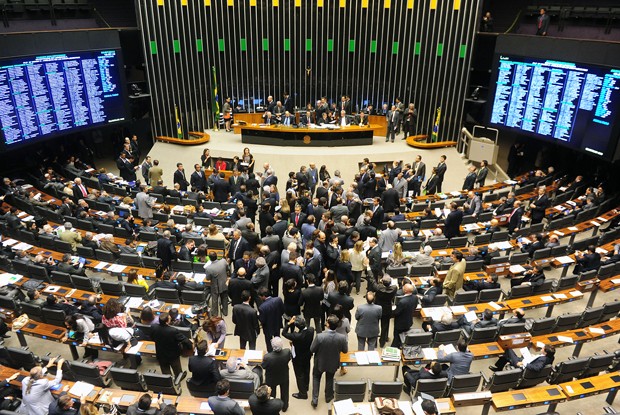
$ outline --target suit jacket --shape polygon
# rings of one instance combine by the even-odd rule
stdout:
[[[302,269],[297,265],[287,262],[282,264],[280,268],[280,275],[283,281],[287,281],[289,279],[296,279],[298,287],[302,286],[304,282],[303,273]]]
[[[295,350],[295,356],[292,361],[299,362],[309,362],[312,356],[311,347],[314,337],[315,329],[308,326],[305,330],[297,331],[290,325],[286,325],[282,334],[282,336],[291,341]]]
[[[219,202],[226,202],[230,195],[230,190],[231,190],[229,182],[221,178],[216,179],[212,188],[213,193],[214,201]]]
[[[169,239],[164,238],[160,238],[157,242],[157,257],[161,259],[163,267],[169,267],[173,259],[176,258],[176,253],[173,242]]]
[[[479,215],[482,209],[482,204],[481,200],[479,196],[476,196],[472,199],[468,199],[467,203],[469,204],[469,207],[466,214],[475,216],[476,217]]]
[[[241,294],[244,290],[251,291],[252,287],[251,281],[245,278],[231,278],[228,284],[228,295],[231,300],[233,306],[240,304],[242,305]]]
[[[317,335],[311,345],[310,350],[314,355],[314,368],[320,372],[336,373],[340,365],[340,353],[348,353],[348,344],[346,336],[335,332],[335,331],[328,329]]]
[[[396,307],[392,313],[394,317],[394,329],[400,331],[405,331],[412,327],[413,321],[413,311],[417,308],[418,302],[418,298],[414,295],[409,295],[401,298]]]
[[[278,297],[268,297],[259,307],[259,319],[262,325],[264,332],[267,336],[279,334],[279,331],[282,327],[282,317],[284,313],[284,305],[282,299]]]
[[[190,181],[191,187],[197,191],[204,191],[206,188],[206,177],[203,170],[199,172],[195,171],[191,174],[190,179]]]
[[[356,334],[360,337],[371,338],[379,336],[379,324],[382,313],[382,307],[375,304],[362,304],[357,309],[355,315],[357,322],[355,330]]]
[[[206,279],[211,281],[211,289],[212,295],[216,295],[225,292],[228,288],[226,283],[227,277],[228,265],[226,260],[222,258],[216,261],[210,263],[205,269]]]
[[[531,370],[529,371],[540,372],[546,365],[550,365],[554,362],[554,358],[548,357],[544,355],[540,356],[531,362],[526,366],[526,369]]]
[[[446,238],[451,238],[460,235],[460,226],[462,222],[464,214],[459,208],[455,210],[450,212],[445,219],[444,234]]]
[[[138,216],[144,219],[149,218],[153,218],[152,204],[149,197],[147,193],[143,192],[139,192],[136,196],[135,200],[135,204],[138,210]]]
[[[550,20],[550,17],[546,14],[542,15],[539,15],[537,19],[537,30],[536,35],[542,35],[547,33]]]
[[[77,185],[74,185],[73,190],[74,200],[77,204],[78,199],[85,199],[88,195],[88,191],[87,187],[82,184],[82,186],[84,189],[86,193],[86,196],[85,196]]]
[[[487,167],[483,167],[478,170],[475,182],[481,187],[483,187],[485,183],[486,178],[488,174],[488,169]]]
[[[400,207],[400,200],[398,192],[396,189],[392,188],[387,190],[382,194],[381,199],[383,210],[386,212],[393,212],[395,209]]]
[[[436,168],[436,174],[439,180],[442,181],[445,174],[447,170],[447,166],[445,162],[441,163],[439,163]]]
[[[279,415],[284,405],[283,401],[279,399],[269,399],[266,401],[259,401],[255,394],[252,394],[248,400],[252,415]]]
[[[184,171],[179,171],[178,169],[174,172],[173,177],[173,181],[175,184],[178,183],[181,191],[187,191],[187,189],[189,184],[185,177],[185,175]]]
[[[261,288],[267,288],[269,283],[270,272],[270,268],[266,265],[256,269],[252,275],[251,282],[254,290],[257,291]]]
[[[321,305],[324,298],[324,294],[322,288],[318,286],[313,286],[305,288],[301,292],[300,303],[300,307],[303,306],[303,313],[304,317],[308,320],[311,318],[321,317],[322,313],[322,307]]]
[[[327,297],[327,301],[330,305],[330,312],[336,304],[340,304],[343,308],[344,314],[351,322],[351,311],[354,307],[354,299],[350,296],[345,294],[341,294],[336,291],[332,291]]]
[[[433,286],[431,286],[424,294],[422,298],[421,297],[421,302],[423,307],[428,307],[433,301],[435,297],[443,291],[441,287]]]
[[[231,241],[228,253],[228,258],[233,262],[243,257],[243,252],[251,250],[247,241],[242,237],[235,241],[233,240]]]
[[[550,206],[550,202],[546,194],[539,198],[537,197],[530,202],[535,204],[535,208],[531,208],[531,218],[534,222],[542,220],[544,218],[546,209]]]
[[[282,123],[283,125],[287,125],[287,121],[289,126],[292,126],[296,124],[296,119],[294,115],[289,115],[288,117],[286,116],[282,116]]]
[[[257,311],[248,304],[242,303],[233,306],[232,315],[232,320],[235,325],[234,334],[245,340],[252,340],[256,339],[260,331]]]
[[[455,375],[469,374],[470,370],[471,363],[473,359],[473,355],[470,351],[462,352],[459,351],[446,355],[441,349],[438,353],[438,357],[437,361],[441,363],[450,363],[450,366],[448,370],[448,378],[451,379]]]
[[[518,208],[513,210],[513,211],[509,217],[508,227],[508,231],[511,233],[515,231],[514,230],[519,228],[523,214],[524,208],[523,210],[523,206]]]
[[[291,223],[294,223],[297,229],[301,229],[302,224],[304,224],[307,216],[303,213],[300,213],[298,216],[296,213],[292,213],[290,219]]]
[[[443,284],[443,288],[448,296],[453,297],[456,291],[462,288],[463,284],[465,268],[466,268],[466,262],[464,259],[459,262],[452,265],[448,271]]]
[[[149,181],[152,185],[156,185],[159,180],[161,180],[161,179],[163,175],[163,171],[161,167],[157,166],[154,166],[149,169],[148,177],[149,175]]]
[[[464,181],[464,183],[462,187],[462,190],[466,190],[468,191],[473,189],[474,187],[475,182],[476,178],[476,174],[475,172],[472,172],[468,173]]]
[[[421,182],[424,180],[426,172],[426,166],[424,162],[419,162],[418,164],[414,163],[413,166],[413,180],[416,181]]]
[[[289,363],[293,357],[290,349],[286,348],[278,352],[273,351],[268,353],[264,356],[261,365],[265,371],[265,384],[276,386],[274,385],[289,384]]]
[[[355,124],[358,125],[366,126],[369,125],[368,116],[364,116],[363,119],[359,116],[361,115],[356,115],[355,118]]]
[[[308,125],[312,123],[313,123],[312,115],[309,116],[311,117],[307,117],[305,114],[300,116],[300,124],[304,125]]]
[[[206,385],[212,386],[214,388],[217,381],[221,380],[218,363],[211,357],[205,356],[190,356],[188,364],[188,368],[192,375],[191,379],[187,381],[197,386]]]
[[[186,337],[174,327],[170,326],[157,325],[153,325],[151,337],[155,343],[157,359],[161,362],[171,362],[180,356],[180,352],[179,343],[187,339]]]
[[[401,115],[400,111],[396,110],[396,111],[389,110],[386,117],[387,119],[388,124],[388,128],[394,128],[399,124],[401,119]]]
[[[130,181],[135,180],[135,172],[133,168],[133,164],[127,159],[123,160],[123,159],[119,157],[116,162],[117,166],[119,170],[119,175],[126,181]]]
[[[215,415],[245,415],[245,410],[241,408],[237,402],[228,396],[212,396],[208,398],[208,403],[211,409]]]

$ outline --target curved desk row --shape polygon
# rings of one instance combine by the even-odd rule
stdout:
[[[337,146],[373,145],[373,129],[369,127],[350,126],[333,129],[311,128],[299,128],[270,125],[250,125],[240,127],[242,138],[242,142],[248,144],[259,144],[285,146],[300,146],[319,147],[326,146],[330,147]]]

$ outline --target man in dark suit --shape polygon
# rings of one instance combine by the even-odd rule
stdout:
[[[549,16],[546,14],[546,10],[545,8],[541,8],[540,10],[540,14],[537,19],[537,28],[536,35],[539,36],[547,36],[547,33],[550,20]]]
[[[466,175],[462,189],[463,190],[469,191],[473,189],[474,187],[477,175],[476,174],[476,169],[474,165],[470,166],[468,170],[468,174]]]
[[[431,286],[422,294],[424,295],[419,295],[419,299],[423,307],[430,307],[434,299],[437,295],[442,294],[442,285],[441,281],[437,278],[433,278],[431,281]]]
[[[296,124],[296,120],[295,116],[290,113],[292,112],[286,111],[285,111],[283,116],[282,117],[282,122],[281,122],[283,126],[290,127],[294,126]]]
[[[161,180],[159,180],[153,188],[151,192],[152,193],[159,194],[165,197],[166,196],[168,195],[168,189],[163,185],[163,181]]]
[[[533,288],[540,286],[545,282],[545,276],[543,268],[541,265],[537,265],[530,269],[525,272],[522,278],[512,278],[510,282],[512,287],[520,285],[528,285]]]
[[[181,191],[187,191],[187,189],[189,184],[186,178],[184,168],[182,163],[177,163],[177,170],[174,172],[173,177],[173,181],[175,184],[179,184],[179,187]]]
[[[301,205],[297,204],[296,204],[294,209],[294,213],[291,216],[291,221],[297,229],[301,229],[302,225],[306,222],[307,215],[302,212],[302,210]]]
[[[476,177],[475,183],[477,188],[482,187],[485,185],[485,181],[488,174],[488,161],[486,160],[482,160],[480,167],[478,170]]]
[[[228,283],[228,295],[230,299],[233,306],[238,305],[243,303],[242,295],[245,290],[251,293],[252,288],[252,284],[250,280],[246,278],[247,272],[244,268],[239,268],[236,273],[236,278],[232,277]]]
[[[126,181],[131,181],[132,178],[135,178],[135,174],[134,167],[131,161],[127,157],[126,152],[121,152],[119,157],[116,161],[117,167],[119,170],[119,175]]]
[[[349,285],[348,285],[347,281],[340,281],[338,284],[338,291],[332,291],[328,296],[327,301],[330,305],[330,314],[336,304],[340,304],[343,308],[344,315],[351,321],[351,311],[354,307],[354,300],[351,296],[347,294]]]
[[[389,141],[394,142],[396,134],[398,130],[401,118],[401,113],[397,109],[396,105],[392,105],[391,109],[388,112],[386,117],[387,121],[386,143]]]
[[[196,355],[189,357],[188,368],[192,375],[188,382],[195,386],[199,386],[210,391],[215,391],[216,384],[221,378],[218,364],[212,357],[206,356],[208,349],[208,345],[207,341],[203,340],[196,345]]]
[[[516,230],[520,228],[522,216],[523,216],[524,210],[521,205],[521,201],[515,201],[513,205],[513,209],[510,214],[508,222],[508,232],[512,234]]]
[[[81,199],[86,199],[88,195],[88,189],[82,183],[82,182],[81,178],[77,177],[76,177],[74,181],[73,193],[74,197],[74,202],[76,203]]]
[[[601,255],[595,251],[597,247],[594,245],[590,245],[585,253],[583,252],[576,252],[575,256],[577,263],[574,268],[573,273],[577,275],[583,272],[585,272],[599,268],[601,260]]]
[[[382,206],[385,213],[389,213],[394,212],[395,209],[399,208],[400,204],[399,192],[390,185],[388,185],[386,190],[383,193],[381,197]]]
[[[293,366],[295,373],[296,380],[299,392],[292,395],[297,399],[307,399],[308,395],[310,376],[310,362],[312,355],[310,350],[314,337],[314,329],[307,326],[306,321],[302,316],[293,316],[287,325],[286,325],[282,334],[285,338],[291,341],[295,351],[295,357],[293,357]]]
[[[495,289],[500,288],[500,284],[498,282],[498,278],[497,274],[490,274],[485,277],[485,279],[469,281],[465,281],[463,287],[464,291],[480,291],[486,289]]]
[[[334,389],[333,381],[334,375],[340,366],[340,353],[348,353],[348,344],[346,336],[335,331],[338,326],[339,321],[336,316],[332,315],[327,318],[327,325],[328,329],[316,336],[310,348],[311,353],[314,353],[312,397],[311,405],[315,408],[318,406],[318,400],[321,377],[324,372],[326,379],[325,392],[325,401],[328,403],[333,399]]]
[[[297,286],[300,287],[304,284],[303,271],[301,267],[296,264],[296,261],[298,256],[296,252],[289,252],[289,260],[285,263],[281,264],[279,275],[281,279],[285,282],[289,280],[289,279],[293,279],[297,282]]]
[[[232,320],[235,325],[234,334],[235,335],[240,337],[240,349],[246,349],[246,344],[249,343],[250,350],[256,350],[256,340],[260,330],[257,311],[249,304],[251,298],[251,294],[249,290],[244,290],[241,294],[242,303],[233,306],[232,315]]]
[[[446,159],[447,158],[445,155],[441,155],[440,160],[436,168],[436,172],[435,172],[437,180],[436,185],[436,191],[439,193],[443,192],[442,191],[442,185],[445,174],[447,170]]]
[[[245,181],[241,175],[239,170],[234,170],[233,175],[229,178],[228,183],[229,181],[229,191],[231,195],[234,195],[241,191],[241,187],[245,182]]]
[[[380,203],[381,199],[378,197],[373,198],[373,205],[370,207],[373,213],[370,224],[377,229],[381,229],[383,221],[384,215],[384,210]]]
[[[250,249],[248,242],[243,238],[240,230],[237,229],[233,231],[233,235],[230,247],[228,251],[228,255],[229,263],[233,261],[233,263],[242,257],[244,252],[249,251]]]
[[[532,346],[533,350],[532,357],[525,363],[523,357],[518,357],[513,349],[507,349],[503,356],[499,358],[495,365],[488,367],[493,371],[501,371],[508,362],[514,367],[517,368],[527,369],[534,372],[540,372],[546,365],[550,365],[554,362],[555,348],[556,347],[546,344],[542,350],[543,354],[533,354],[541,351],[541,349],[537,347],[534,343]]]
[[[279,386],[280,390],[280,398],[284,403],[282,410],[285,411],[288,409],[289,401],[289,363],[292,358],[292,353],[290,349],[283,347],[283,341],[281,337],[274,337],[271,341],[272,351],[265,355],[261,365],[265,371],[265,383],[272,389],[271,396],[275,397],[277,387]]]
[[[320,287],[315,285],[316,281],[316,278],[314,274],[307,274],[306,279],[308,287],[301,291],[301,294],[299,302],[300,307],[303,307],[302,312],[305,319],[308,323],[312,320],[314,320],[314,326],[317,333],[321,333],[322,329],[320,321],[323,313],[322,308],[322,304],[324,297],[323,289]]]
[[[545,248],[544,247],[543,237],[542,234],[535,234],[531,236],[532,239],[530,245],[525,245],[520,242],[516,244],[521,248],[521,252],[527,252],[532,259],[535,251]]]
[[[413,172],[412,183],[413,197],[419,196],[421,193],[421,185],[424,180],[426,172],[426,167],[424,162],[422,162],[422,158],[419,154],[415,157],[415,161],[412,168]]]
[[[171,374],[171,367],[175,376],[180,376],[182,369],[180,359],[180,343],[188,340],[185,336],[174,327],[169,325],[170,317],[166,311],[159,316],[159,325],[153,325],[151,337],[155,344],[156,352],[156,356],[163,374]]]
[[[269,397],[272,395],[272,389],[267,385],[261,385],[256,390],[249,398],[248,401],[252,415],[279,415],[281,410],[283,410],[284,404],[282,400]]]
[[[176,258],[176,253],[175,249],[174,244],[170,238],[171,234],[169,230],[165,230],[161,238],[157,242],[157,257],[161,259],[164,269],[169,269],[171,264],[172,260]]]
[[[392,306],[397,290],[397,286],[392,285],[392,278],[385,274],[380,281],[376,282],[372,290],[375,292],[375,304],[382,306],[381,327],[381,331],[379,341],[379,345],[382,349],[384,347],[388,337],[390,320],[392,316]]]
[[[369,120],[367,114],[363,112],[361,112],[356,115],[354,120],[354,124],[361,127],[370,125],[369,124]]]
[[[535,199],[530,202],[529,208],[531,212],[531,223],[536,224],[541,222],[545,216],[546,209],[550,207],[550,201],[545,192],[546,192],[545,186],[540,186],[538,190],[538,195]]]
[[[460,236],[460,226],[463,220],[464,212],[459,208],[455,202],[450,202],[450,212],[447,216],[445,220],[444,233],[445,237],[449,239],[456,236]]]
[[[284,313],[284,303],[280,297],[271,297],[268,289],[262,288],[258,290],[258,295],[262,302],[259,308],[259,319],[262,325],[268,352],[272,351],[271,339],[280,335],[280,330],[282,327],[282,317]]]
[[[203,193],[206,189],[206,178],[204,173],[200,164],[194,164],[195,171],[190,175],[190,182],[192,190],[196,192],[203,191]]]
[[[228,201],[230,194],[231,189],[230,185],[228,181],[226,181],[224,172],[220,172],[218,177],[216,177],[214,183],[212,187],[214,201],[219,202],[224,202]]]
[[[399,348],[402,343],[400,336],[400,334],[408,331],[411,327],[413,323],[413,313],[418,304],[418,298],[413,293],[414,287],[410,284],[405,284],[403,287],[404,296],[400,300],[392,313],[394,317],[394,337],[391,346]]]
[[[377,281],[382,273],[382,250],[380,246],[377,241],[377,237],[372,237],[369,241],[370,248],[367,252],[367,256],[369,261],[369,266],[371,270],[372,275],[367,276],[367,290],[370,290],[374,281]]]
[[[305,114],[300,116],[300,124],[303,126],[307,126],[313,123],[312,113],[309,111],[308,110]]]

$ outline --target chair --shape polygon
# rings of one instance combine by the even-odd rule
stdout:
[[[203,291],[199,291],[181,290],[181,296],[182,304],[192,305],[193,304],[198,304],[202,303],[206,301],[206,293]]]
[[[443,396],[445,391],[447,387],[448,379],[446,378],[442,378],[438,379],[421,379],[417,381],[415,389],[412,393],[412,397],[418,397],[422,392],[435,398],[439,398]],[[375,398],[371,396],[371,401]]]
[[[13,362],[15,368],[22,368],[27,371],[31,370],[34,367],[39,365],[40,361],[27,347],[20,348],[8,347],[7,351],[9,359]]]
[[[433,339],[433,334],[430,332],[425,332],[421,333],[417,333],[411,334],[406,335],[404,344],[408,346],[421,346],[425,348],[430,347]]]
[[[554,367],[548,379],[548,383],[553,384],[558,384],[571,381],[575,378],[579,377],[587,367],[590,361],[590,357],[583,358],[564,360]]]
[[[171,205],[180,205],[181,203],[181,202],[179,197],[167,196],[165,198],[165,203]]]
[[[82,220],[78,219],[77,222],[77,226],[75,226],[79,229],[86,231],[94,232],[95,230],[94,226],[92,222],[86,220]]]
[[[127,296],[136,297],[146,298],[147,296],[147,291],[143,286],[135,284],[123,283],[124,290]]]
[[[532,292],[532,287],[529,285],[519,285],[511,288],[511,290],[508,294],[507,298],[509,299],[525,297],[529,296]]]
[[[581,317],[581,313],[573,313],[571,314],[567,314],[561,315],[557,317],[556,324],[553,331],[555,333],[574,329],[579,321]]]
[[[67,287],[74,288],[69,274],[63,272],[57,271],[52,271],[51,276],[51,281],[55,284]]]
[[[433,344],[434,347],[437,347],[442,344],[452,344],[456,345],[460,338],[462,333],[461,329],[454,329],[452,330],[442,331],[435,333]]]
[[[509,259],[510,265],[520,265],[524,264],[528,261],[529,257],[529,253],[527,253],[516,252],[511,255]]]
[[[111,281],[101,280],[99,287],[103,293],[103,294],[107,295],[116,296],[120,297],[120,296],[124,295],[123,284],[119,281]]]
[[[474,272],[482,270],[483,265],[484,267],[484,262],[481,260],[477,260],[473,261],[466,261],[466,265],[465,272]]]
[[[143,377],[148,389],[156,393],[175,395],[180,395],[182,390],[181,382],[186,376],[188,372],[184,371],[175,378],[170,374],[165,375],[156,373],[152,370],[148,370],[150,371],[143,373]]]
[[[404,220],[406,221],[396,221],[395,223],[395,227],[402,230],[408,230],[412,229],[412,227],[413,223],[410,221]]]
[[[402,245],[403,251],[407,252],[411,252],[413,251],[417,252],[420,248],[422,244],[422,241],[418,240],[406,240],[402,242]]]
[[[502,297],[503,293],[500,287],[495,289],[485,289],[480,291],[479,295],[478,302],[482,302],[480,303],[495,301],[493,302],[499,301]]]
[[[192,378],[186,379],[186,386],[190,393],[193,397],[206,398],[216,395],[215,384],[198,385],[192,382]]]
[[[130,390],[142,392],[146,392],[148,389],[143,377],[137,370],[113,367],[111,367],[110,372],[112,379],[117,386],[121,388],[126,390]]]
[[[160,288],[155,288],[155,296],[158,300],[170,303],[177,304],[181,303],[179,296],[178,290],[174,289]]]
[[[451,248],[459,248],[464,247],[468,244],[469,240],[467,236],[464,236],[460,237],[454,237],[450,240],[449,244]]]
[[[93,364],[84,363],[76,361],[69,362],[70,370],[78,381],[86,382],[99,387],[106,387],[111,384],[110,367],[104,373],[100,373],[99,367]]]
[[[475,246],[488,244],[491,240],[491,238],[492,234],[488,234],[487,233],[483,234],[475,235],[474,238],[473,245]]]
[[[535,260],[551,257],[551,248],[542,248],[544,249],[540,249],[534,252],[533,255],[532,259]]]
[[[535,371],[531,370],[526,367],[523,372],[522,378],[517,387],[517,389],[522,389],[532,387],[537,385],[543,382],[548,378],[551,373],[552,369],[552,365],[546,365],[543,369],[539,371]]]
[[[182,224],[184,225],[188,223],[188,218],[186,217],[188,216],[171,214],[169,219],[173,219],[176,225],[177,224]]]
[[[429,307],[435,307],[444,306],[447,302],[449,297],[445,294],[438,294],[428,306]]]
[[[396,382],[374,381],[368,380],[368,389],[370,390],[369,401],[373,402],[376,397],[381,397],[399,399],[402,391],[403,386],[403,382]]]
[[[405,266],[397,266],[393,267],[387,267],[385,272],[390,276],[394,278],[403,277],[407,276],[409,271],[407,267]]]
[[[94,250],[90,247],[80,246],[79,245],[75,248],[77,249],[77,254],[81,257],[87,258],[90,259],[94,259],[96,258]]]
[[[577,324],[577,328],[585,328],[591,325],[593,325],[599,322],[603,314],[604,308],[603,306],[588,308],[584,310],[578,323]]]
[[[363,402],[365,398],[367,389],[367,382],[363,381],[335,381],[334,383],[335,401],[338,401],[346,399],[350,399],[354,402]]]
[[[445,238],[446,239],[439,239],[429,240],[427,244],[433,248],[433,250],[440,249],[444,249],[448,247],[449,239]]]
[[[224,239],[220,240],[217,239],[205,238],[205,243],[208,247],[210,249],[225,249],[226,245],[226,241]],[[231,224],[227,225],[230,226],[230,225]]]
[[[87,277],[75,275],[70,275],[73,286],[77,289],[85,291],[95,292],[99,292],[99,282],[91,279]]]
[[[546,317],[538,319],[532,321],[531,325],[527,331],[533,336],[545,335],[552,333],[553,329],[555,325],[556,319],[555,317]]]
[[[45,323],[48,324],[55,325],[61,327],[66,327],[64,321],[66,317],[65,312],[61,310],[57,310],[44,307],[42,309],[42,313]]]
[[[129,254],[121,253],[119,262],[124,265],[141,267],[142,265],[140,260],[140,256],[136,254]]]
[[[498,329],[498,336],[514,334],[523,333],[527,332],[526,325],[526,323],[514,323],[512,324],[505,324]]]
[[[616,317],[620,311],[620,300],[616,300],[614,301],[609,303],[605,303],[603,306],[604,310],[600,320],[600,322],[604,322],[609,320],[612,318]]]
[[[470,393],[477,392],[482,380],[482,376],[479,372],[478,374],[473,374],[455,375],[452,379],[449,386],[449,392],[445,395],[452,395],[458,393]]]
[[[136,321],[135,326],[142,335],[139,340],[151,340],[152,330],[152,326],[149,324],[144,324],[137,322]]]
[[[44,320],[41,306],[32,304],[25,302],[23,302],[20,304],[22,312],[28,315],[29,319],[34,320],[40,322],[44,322]]]
[[[491,378],[487,378],[484,372],[480,372],[483,378],[483,389],[492,393],[503,392],[516,388],[522,375],[522,369],[512,369],[510,370],[506,370],[494,372]]]
[[[606,279],[614,275],[615,268],[616,264],[614,263],[613,263],[601,266],[598,270],[598,277],[601,281],[602,280]]]
[[[229,396],[233,399],[248,399],[254,392],[254,384],[253,380],[229,380],[230,386]]]
[[[560,246],[553,247],[551,248],[551,252],[550,256],[553,257],[563,256],[566,255],[568,249],[568,245],[558,245]]]
[[[192,262],[188,261],[181,260],[177,260],[172,263],[173,270],[177,272],[191,272],[193,271]]]
[[[605,352],[605,354],[600,354],[596,353],[591,357],[587,368],[583,371],[579,377],[581,379],[598,375],[601,371],[605,371],[611,366],[614,359],[614,354]]]
[[[410,268],[409,275],[414,276],[428,276],[433,275],[435,274],[435,270],[434,266],[430,265],[428,266],[413,266]]]
[[[54,245],[54,250],[64,253],[73,253],[72,245],[68,242],[63,241],[59,239],[56,239],[53,241]]]
[[[151,257],[144,255],[142,257],[142,261],[145,268],[152,268],[154,269],[158,267],[161,263],[161,259],[156,257]]]
[[[194,262],[192,265],[192,271],[195,273],[204,273],[204,269],[205,263],[199,262]]]
[[[532,293],[536,295],[540,294],[544,294],[552,292],[555,285],[557,285],[557,280],[555,279],[547,279],[539,286],[537,286],[533,287]]]
[[[474,328],[470,336],[468,344],[476,344],[492,342],[494,341],[497,335],[497,331],[498,331],[497,327],[487,327],[485,328]]]
[[[46,282],[51,282],[51,281],[46,268],[44,267],[32,264],[28,264],[27,267],[27,273],[30,278],[33,278],[42,280]]]
[[[476,291],[459,291],[455,293],[455,295],[451,305],[455,306],[473,304],[477,302],[479,293]]]
[[[555,291],[561,291],[570,288],[574,288],[574,287],[577,283],[579,280],[579,276],[575,275],[567,275],[567,276],[560,278],[557,282],[555,289]]]
[[[507,241],[511,238],[508,231],[497,231],[499,232],[494,232],[491,237],[491,242],[500,242]]]
[[[211,218],[195,217],[193,219],[195,225],[204,227],[209,226],[212,222]]]
[[[425,219],[427,220],[422,220],[420,223],[420,229],[433,229],[437,227],[437,223],[438,223],[437,219]]]
[[[138,237],[139,240],[147,242],[153,241],[157,241],[158,239],[158,234],[154,232],[152,232],[140,231]]]
[[[95,252],[96,260],[111,263],[115,263],[116,261],[116,257],[111,252],[104,250],[100,249],[96,249]]]
[[[12,297],[1,295],[0,296],[0,307],[15,311],[17,315],[21,314],[20,304]]]

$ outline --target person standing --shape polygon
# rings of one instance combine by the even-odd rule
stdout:
[[[144,220],[153,218],[153,211],[152,209],[153,203],[147,193],[147,189],[145,185],[140,185],[140,192],[137,193],[135,200],[135,204],[138,210],[138,216]]]
[[[382,349],[387,342],[389,331],[390,320],[392,316],[392,307],[398,286],[392,284],[392,278],[388,275],[384,275],[381,280],[382,281],[377,282],[373,288],[375,295],[375,303],[382,307],[381,324],[381,331],[380,336],[379,345]]]
[[[401,118],[401,113],[397,109],[396,105],[392,105],[391,109],[388,112],[386,117],[387,119],[387,125],[386,142],[391,141],[393,143],[395,139],[395,136],[398,130]]]
[[[157,240],[157,258],[161,259],[164,270],[170,269],[171,264],[172,260],[176,258],[176,252],[174,244],[171,239],[171,234],[169,230],[163,231],[163,236]]]
[[[424,180],[426,172],[426,167],[424,162],[422,162],[422,158],[419,154],[415,157],[415,161],[412,168],[413,172],[412,184],[413,190],[413,197],[418,197],[421,193],[421,185]]]
[[[148,183],[152,186],[156,186],[161,179],[162,181],[163,172],[162,168],[159,165],[159,160],[155,160],[153,161],[153,165],[149,170],[148,175],[149,179]]]
[[[261,300],[261,305],[258,307],[259,311],[259,319],[262,325],[266,344],[268,352],[272,352],[271,339],[280,336],[280,330],[282,327],[282,318],[284,314],[284,303],[280,297],[274,297],[270,296],[269,290],[265,288],[261,288],[258,292],[258,295]]]
[[[394,317],[394,337],[391,346],[399,348],[402,344],[401,333],[406,333],[411,327],[413,323],[413,311],[417,308],[418,302],[417,296],[413,295],[414,287],[412,284],[405,284],[403,287],[404,296],[401,297],[392,314]]]
[[[480,167],[478,170],[477,175],[475,182],[476,183],[475,187],[477,188],[484,187],[486,178],[488,174],[488,161],[486,160],[482,160]]]
[[[229,268],[227,262],[224,258],[217,260],[217,253],[214,251],[210,251],[209,256],[210,262],[206,263],[204,267],[206,276],[206,279],[211,281],[211,314],[219,314],[221,307],[221,315],[226,316],[228,315],[228,291],[227,281]]]
[[[173,181],[175,184],[179,184],[179,187],[181,191],[186,192],[189,184],[189,182],[187,181],[183,165],[182,163],[177,163],[177,169],[174,173],[173,177]]]
[[[296,355],[292,359],[297,385],[299,392],[292,395],[295,399],[308,399],[308,394],[310,378],[310,362],[312,355],[310,350],[314,337],[314,329],[307,326],[306,321],[302,316],[293,316],[284,329],[283,336],[291,342]],[[296,327],[298,331],[295,331]]]
[[[450,213],[446,216],[444,228],[444,233],[445,237],[449,239],[460,235],[460,226],[463,220],[464,212],[458,206],[455,202],[450,202]]]
[[[141,166],[141,172],[142,176],[144,179],[146,184],[149,184],[149,172],[153,165],[151,160],[151,156],[147,156]]]
[[[289,401],[289,363],[292,358],[291,350],[287,348],[283,348],[283,342],[281,337],[274,337],[271,341],[272,351],[265,355],[261,365],[265,371],[265,382],[271,389],[271,396],[275,398],[276,394],[276,389],[279,385],[280,391],[280,398],[284,404],[282,409],[284,412],[288,409]]]
[[[300,302],[300,306],[303,306],[303,315],[308,324],[312,319],[314,322],[314,326],[317,333],[321,333],[322,329],[320,321],[323,313],[322,308],[322,303],[324,299],[324,293],[322,288],[315,285],[316,281],[315,275],[311,274],[307,274],[306,279],[308,286],[301,293]]]
[[[455,250],[451,253],[451,257],[453,264],[449,269],[444,281],[443,286],[444,291],[450,298],[454,297],[455,293],[463,287],[464,275],[466,264],[462,252]]]
[[[326,380],[325,389],[325,400],[328,404],[333,398],[334,391],[333,378],[340,365],[340,353],[348,353],[348,344],[346,336],[336,332],[339,321],[338,316],[330,315],[327,320],[327,330],[317,335],[314,340],[310,348],[311,353],[314,353],[313,380],[311,405],[315,408],[318,406],[318,398],[322,374],[325,373]]]
[[[368,345],[368,350],[371,351],[375,350],[377,345],[377,339],[379,335],[379,324],[382,314],[382,307],[374,303],[375,296],[373,292],[369,292],[365,295],[367,303],[359,306],[356,311],[355,316],[357,322],[355,330],[358,341],[358,351],[364,351],[367,343]]]
[[[249,304],[251,297],[251,292],[245,289],[241,294],[242,303],[233,306],[232,315],[232,320],[235,325],[234,335],[239,336],[240,340],[240,349],[246,349],[246,345],[249,343],[250,350],[256,350],[256,340],[260,330],[258,322],[258,312]]]
[[[546,189],[544,185],[538,188],[538,195],[535,199],[531,201],[529,207],[531,214],[531,223],[536,224],[541,222],[545,216],[546,209],[550,207],[550,201],[546,194]]]
[[[437,178],[436,187],[436,191],[439,193],[443,192],[442,191],[442,185],[447,168],[446,161],[447,157],[445,155],[441,155],[440,158],[438,165],[437,165],[435,173]]]
[[[481,31],[484,32],[493,32],[494,28],[494,20],[490,12],[488,10],[484,16],[483,16],[481,24]]]
[[[174,327],[169,325],[170,319],[168,312],[165,312],[159,315],[159,325],[153,325],[151,337],[155,344],[156,351],[156,355],[162,374],[171,374],[171,368],[176,378],[182,371],[180,359],[181,352],[180,349],[180,343],[189,341],[186,337]]]
[[[549,26],[550,18],[546,13],[546,9],[541,7],[540,12],[540,13],[537,19],[537,28],[536,35],[539,36],[547,36],[548,26]]]

